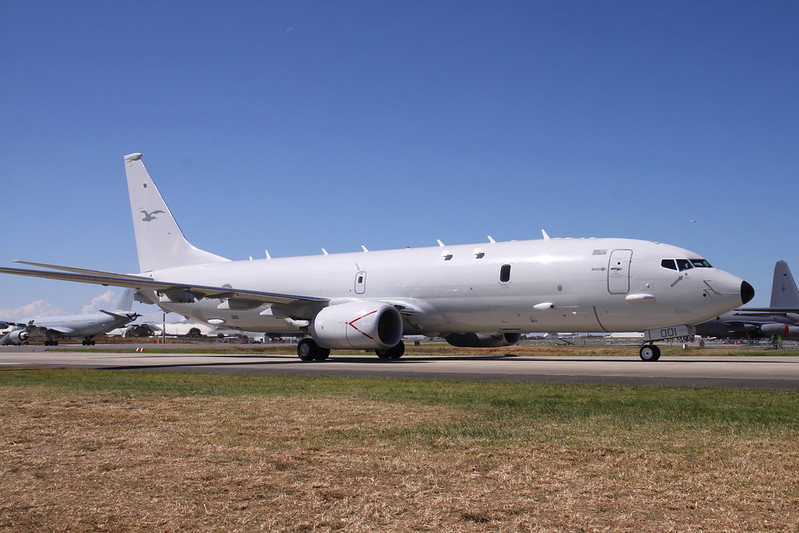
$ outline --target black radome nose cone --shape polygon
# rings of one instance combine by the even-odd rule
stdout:
[[[754,288],[747,282],[743,281],[741,284],[741,294],[742,304],[746,304],[754,298],[755,292]]]

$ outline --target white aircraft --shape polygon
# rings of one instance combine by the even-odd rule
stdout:
[[[134,294],[134,289],[126,289],[122,294],[112,311],[102,310],[94,313],[51,316],[39,316],[23,319],[15,323],[8,323],[15,327],[0,339],[0,345],[14,345],[27,344],[30,337],[46,337],[44,345],[51,346],[59,345],[57,338],[64,337],[83,337],[82,345],[95,345],[93,337],[112,330],[136,319],[140,315],[131,312]]]
[[[301,331],[307,335],[298,345],[298,356],[304,360],[325,360],[332,349],[374,349],[380,358],[400,358],[404,352],[403,335],[442,336],[453,345],[482,347],[514,345],[524,333],[562,331],[601,332],[645,331],[645,342],[639,354],[643,360],[657,360],[661,354],[654,341],[691,334],[692,326],[750,301],[755,293],[750,284],[731,274],[713,267],[694,252],[658,242],[612,238],[566,239],[546,237],[542,240],[489,243],[376,251],[282,258],[233,261],[194,247],[185,238],[143,164],[139,152],[124,158],[141,273],[131,275],[20,261],[50,270],[0,268],[3,273],[134,288],[147,300],[168,310],[216,325],[269,333]]]

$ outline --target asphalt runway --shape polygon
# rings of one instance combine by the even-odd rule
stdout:
[[[303,362],[293,355],[165,354],[142,352],[114,353],[104,351],[102,345],[83,352],[73,352],[39,346],[27,347],[0,346],[0,369],[39,368],[91,368],[95,369],[170,371],[246,374],[438,379],[608,384],[799,390],[799,356],[742,356],[664,357],[656,362],[644,362],[636,357],[522,356],[431,356],[407,355],[397,361],[383,361],[372,355],[333,355],[325,362]]]

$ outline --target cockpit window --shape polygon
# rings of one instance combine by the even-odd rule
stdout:
[[[661,267],[673,270],[683,271],[694,268],[713,268],[707,260],[698,258],[696,259],[661,259]]]
[[[661,262],[661,267],[673,270],[677,270],[677,268],[674,259],[663,259]]]

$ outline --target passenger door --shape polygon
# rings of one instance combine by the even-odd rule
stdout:
[[[632,250],[627,249],[613,250],[610,256],[608,268],[608,289],[611,294],[625,294],[629,292],[630,286],[629,278],[630,272],[630,266],[632,254]]]

